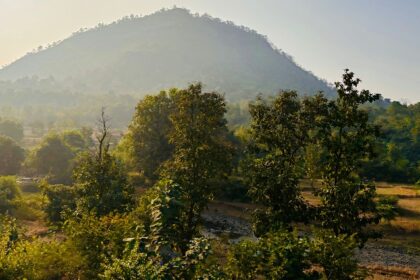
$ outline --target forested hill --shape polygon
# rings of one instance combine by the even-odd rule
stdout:
[[[226,98],[231,101],[254,98],[257,93],[274,94],[280,89],[295,89],[301,94],[312,94],[320,90],[329,95],[334,95],[333,91],[326,83],[296,64],[289,55],[273,47],[265,37],[247,28],[237,26],[230,22],[225,22],[205,15],[201,16],[195,15],[184,9],[175,8],[170,10],[162,10],[151,15],[141,17],[133,16],[124,18],[108,25],[101,24],[94,28],[86,30],[82,29],[63,41],[55,43],[43,49],[39,48],[0,70],[0,80],[14,80],[26,77],[36,76],[42,79],[51,76],[72,91],[90,94],[114,92],[120,94],[142,94],[155,92],[167,87],[184,87],[191,82],[200,81],[210,90],[216,90],[226,94]]]

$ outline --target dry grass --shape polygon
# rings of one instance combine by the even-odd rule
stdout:
[[[416,197],[420,198],[420,191],[417,189],[413,187],[403,186],[396,186],[392,187],[388,186],[378,185],[377,188],[377,193],[380,195],[396,196],[402,198],[416,198]]]
[[[371,274],[372,275],[366,279],[377,280],[410,280],[419,279],[420,275],[413,270],[409,268],[403,267],[388,266],[374,265],[370,265],[363,267],[366,268]]]
[[[398,204],[400,215],[394,220],[390,222],[390,225],[398,231],[403,231],[407,233],[420,233],[420,197],[416,198],[403,198],[399,199]]]
[[[420,190],[414,186],[397,184],[378,183],[377,191],[380,196],[393,196],[398,197],[398,206],[399,216],[390,222],[383,222],[380,224],[372,227],[384,233],[384,237],[375,242],[382,245],[400,248],[408,253],[420,256]],[[308,201],[311,205],[315,205],[319,204],[319,200],[313,193],[313,189],[309,181],[307,180],[301,182],[301,188],[304,199]],[[395,276],[385,276],[377,274],[373,279],[411,279],[409,278],[391,278]],[[319,187],[319,182],[315,182],[315,187]]]

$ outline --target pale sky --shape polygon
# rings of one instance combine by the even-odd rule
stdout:
[[[276,46],[294,57],[295,61],[318,76],[331,82],[339,80],[344,68],[351,68],[363,81],[362,86],[392,99],[413,102],[420,102],[420,0],[354,0],[350,1],[338,0],[185,0],[181,1],[159,0],[148,1],[136,0],[0,0],[0,65],[8,64],[40,45],[44,45],[66,38],[73,32],[83,27],[92,27],[101,22],[108,23],[130,14],[146,15],[162,8],[169,8],[175,5],[189,9],[193,12],[203,13],[249,27],[268,37]]]

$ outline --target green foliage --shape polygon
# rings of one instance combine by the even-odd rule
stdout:
[[[137,170],[143,173],[145,177],[155,181],[158,176],[159,169],[164,161],[168,160],[171,156],[173,152],[173,146],[169,142],[168,136],[171,125],[169,118],[172,108],[172,101],[166,92],[162,91],[159,95],[145,97],[137,104],[134,116],[129,128],[128,134],[126,135],[127,141],[124,146],[124,150],[131,151],[132,159]],[[169,92],[177,91],[174,89]]]
[[[322,159],[320,163],[323,186],[316,192],[322,201],[319,207],[319,218],[323,227],[332,229],[336,235],[343,234],[354,235],[361,247],[369,237],[376,237],[377,234],[366,229],[369,224],[378,223],[381,217],[374,199],[376,195],[376,190],[375,186],[360,179],[359,172],[363,162],[373,157],[376,138],[378,134],[378,128],[369,122],[368,113],[359,107],[363,104],[377,100],[379,95],[371,94],[368,90],[357,91],[360,80],[354,78],[354,73],[347,71],[343,74],[343,83],[336,83],[338,95],[337,100],[329,101],[326,117],[326,122],[321,123],[315,136],[321,148]]]
[[[4,119],[0,119],[0,135],[6,136],[11,138],[15,141],[20,143],[23,138],[24,134],[23,133],[23,128],[22,124],[19,123],[14,121]]]
[[[112,257],[120,257],[124,251],[125,245],[124,238],[133,235],[135,224],[133,224],[128,216],[118,214],[98,217],[94,214],[84,213],[77,217],[69,217],[64,224],[64,231],[68,237],[70,246],[76,248],[83,258],[87,268],[85,272],[90,280],[98,275],[102,270],[101,263],[104,263]]]
[[[214,93],[203,93],[201,84],[195,84],[186,89],[177,91],[171,95],[176,109],[172,111],[170,117],[172,128],[169,134],[169,143],[174,146],[173,156],[165,164],[163,168],[163,177],[168,178],[181,186],[182,200],[185,204],[185,219],[182,223],[181,233],[187,241],[196,235],[201,212],[208,202],[215,195],[210,181],[221,177],[229,172],[229,163],[231,159],[231,149],[226,137],[227,133],[226,121],[224,115],[226,111],[224,98],[220,94]]]
[[[85,212],[95,212],[99,217],[114,212],[122,213],[127,211],[132,207],[133,201],[133,188],[128,182],[126,171],[121,164],[109,153],[105,152],[101,157],[87,153],[82,154],[78,160],[74,173],[75,188],[77,195],[77,205],[78,211]]]
[[[210,245],[206,239],[200,238],[195,238],[189,244],[185,254],[168,259],[162,256],[160,251],[152,248],[148,240],[142,240],[142,242],[136,242],[132,245],[128,246],[122,258],[114,258],[111,263],[104,266],[104,272],[101,276],[101,279],[135,280],[146,279],[154,280],[177,279],[223,279],[223,274],[219,267],[208,265],[206,261],[211,253]]]
[[[182,190],[179,185],[175,184],[169,180],[163,180],[158,182],[154,188],[156,188],[156,196],[150,202],[150,207],[149,205],[151,219],[150,230],[150,234],[151,242],[155,243],[157,247],[156,250],[160,250],[159,246],[169,246],[172,250],[179,251],[179,247],[184,243],[190,240],[185,240],[185,236],[182,236],[183,232],[183,222],[185,222],[187,209],[185,207],[185,201],[182,201]]]
[[[40,239],[32,240],[24,240],[20,234],[15,221],[7,216],[0,217],[0,279],[10,280],[19,279],[32,279],[36,280],[53,279],[80,279],[80,272],[84,266],[82,259],[75,248],[54,240],[46,241]]]
[[[33,169],[37,175],[46,176],[50,183],[71,183],[71,176],[73,165],[73,161],[75,157],[75,153],[71,147],[67,145],[59,134],[52,133],[46,136],[39,145],[32,151],[27,160],[26,166]]]
[[[399,200],[397,196],[382,196],[381,198],[380,196],[377,202],[377,211],[381,214],[379,214],[382,219],[386,221],[389,221],[395,218],[399,213],[398,204],[398,200]]]
[[[250,105],[251,118],[250,141],[247,163],[244,173],[248,179],[250,187],[249,192],[254,201],[263,207],[257,210],[254,217],[254,231],[258,235],[287,226],[294,221],[301,221],[307,216],[306,207],[298,187],[299,180],[302,175],[301,169],[302,151],[306,144],[308,130],[312,124],[302,109],[303,105],[298,99],[296,92],[282,92],[271,102],[266,102],[259,97],[255,103]]]
[[[16,177],[10,176],[2,176],[4,177],[0,177],[0,212],[5,212],[9,210],[13,207],[13,201],[21,196],[21,192],[18,185],[16,181]]]
[[[322,279],[337,280],[364,279],[366,275],[363,271],[359,270],[357,260],[354,256],[354,252],[357,246],[357,242],[353,236],[341,235],[336,236],[334,232],[329,230],[323,230],[319,231],[316,231],[313,239],[311,240],[310,245],[311,258],[314,263],[322,268]]]
[[[270,233],[260,238],[257,242],[251,241],[243,241],[231,247],[228,257],[228,273],[231,279],[317,279],[315,274],[307,271],[311,266],[309,258],[308,243],[307,239],[298,237],[297,232],[277,232]]]
[[[133,198],[134,188],[129,184],[126,170],[118,160],[109,152],[110,142],[110,135],[107,116],[105,114],[104,108],[102,108],[101,116],[98,128],[96,153],[83,152],[78,159],[76,168],[74,170],[73,175],[75,183],[74,186],[76,190],[77,198],[77,209],[78,213],[95,213],[98,217],[103,216],[113,213],[123,213],[130,210],[134,202]]]
[[[76,195],[75,190],[72,186],[58,185],[50,185],[45,182],[43,182],[40,187],[44,196],[47,198],[47,202],[44,203],[44,211],[46,215],[48,221],[53,224],[59,224],[64,222],[65,217],[76,209]]]
[[[12,139],[8,137],[0,136],[0,175],[16,175],[19,171],[21,167],[21,164],[25,158],[25,154],[23,149]]]
[[[414,183],[420,178],[420,157],[417,152],[420,147],[420,104],[405,105],[398,102],[393,102],[386,108],[371,106],[369,109],[370,116],[373,122],[381,126],[381,133],[376,150],[378,157],[364,164],[362,171],[364,175],[379,180],[391,182]]]
[[[77,153],[86,150],[90,146],[91,142],[89,138],[91,137],[92,132],[87,131],[83,130],[77,131],[79,130],[68,130],[61,133],[61,137],[62,137],[64,143],[73,149],[75,153]]]

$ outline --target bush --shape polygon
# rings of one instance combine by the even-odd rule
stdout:
[[[334,280],[338,279],[342,280],[359,279],[364,279],[366,274],[358,269],[358,262],[354,255],[354,252],[357,246],[357,242],[353,236],[340,235],[336,236],[332,230],[322,230],[320,231],[316,231],[313,239],[310,245],[311,247],[312,261],[323,269],[323,279],[329,279]]]
[[[398,214],[398,202],[399,198],[396,196],[382,196],[384,197],[380,197],[377,203],[377,208],[379,213],[383,220],[388,221],[389,221],[395,218]]]
[[[218,266],[207,261],[211,253],[210,245],[206,239],[202,238],[195,238],[188,244],[188,249],[184,255],[174,256],[171,258],[166,258],[161,254],[166,250],[147,243],[146,239],[143,239],[144,244],[138,241],[133,244],[128,244],[127,248],[122,258],[115,258],[108,264],[104,265],[104,272],[101,276],[101,279],[108,280],[133,280],[148,279],[153,280],[176,279],[225,279],[224,274]]]
[[[249,240],[241,242],[232,246],[228,255],[228,273],[232,279],[316,279],[316,275],[307,271],[311,266],[308,251],[309,245],[307,239],[298,237],[296,232],[291,233],[287,232],[278,232],[274,233],[270,233],[255,242]]]
[[[83,267],[83,261],[79,254],[72,247],[68,247],[67,243],[63,243],[53,240],[48,242],[38,239],[33,241],[21,239],[21,233],[14,220],[8,216],[2,216],[0,219],[0,279],[4,280],[25,279],[80,279],[79,275]]]
[[[2,176],[4,177],[0,177],[0,212],[4,212],[8,210],[13,206],[12,201],[21,196],[21,193],[18,185],[16,181],[16,177],[12,176]]]
[[[125,249],[125,244],[124,239],[133,236],[132,232],[135,230],[136,224],[132,223],[128,216],[124,215],[112,215],[100,217],[96,217],[96,215],[83,213],[81,217],[72,217],[64,223],[64,231],[69,239],[69,244],[83,256],[87,269],[87,277],[90,279],[95,278],[102,270],[101,264],[106,262],[111,256],[120,257]]]
[[[76,195],[73,187],[62,185],[49,185],[44,182],[41,185],[42,193],[46,196],[48,200],[44,206],[44,210],[47,216],[48,221],[54,224],[60,223],[64,221],[64,213],[74,211],[76,208]]]

